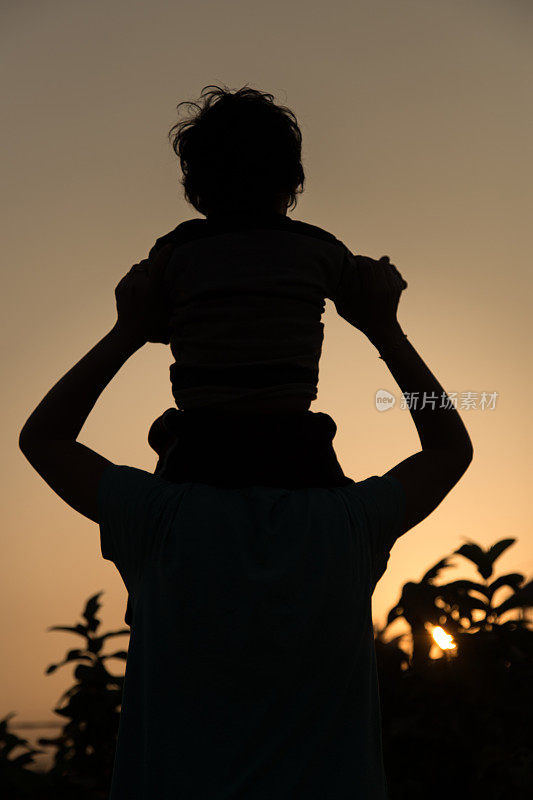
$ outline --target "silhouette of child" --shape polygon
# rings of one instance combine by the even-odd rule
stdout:
[[[186,199],[207,218],[190,218],[156,241],[149,254],[150,258],[168,243],[174,245],[161,282],[166,305],[167,336],[175,362],[170,368],[172,391],[178,410],[169,409],[151,425],[148,441],[161,458],[186,415],[188,420],[215,415],[278,414],[307,411],[317,395],[318,369],[323,340],[325,298],[330,298],[341,316],[352,322],[358,290],[357,259],[341,241],[322,228],[288,217],[286,211],[305,181],[301,160],[301,134],[292,111],[272,103],[272,95],[245,88],[233,94],[218,89],[208,93],[206,104],[194,119],[174,125],[173,147],[181,162]],[[155,472],[160,472],[164,466],[162,458]]]

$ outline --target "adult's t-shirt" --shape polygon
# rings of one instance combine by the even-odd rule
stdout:
[[[102,556],[116,564],[132,601],[131,630],[110,800],[227,800],[247,798],[255,800],[386,800],[387,787],[382,754],[380,703],[370,600],[376,584],[385,571],[391,548],[398,536],[406,498],[402,484],[391,476],[375,476],[340,487],[291,489],[271,487],[224,488],[193,482],[174,483],[131,466],[111,464],[105,468],[97,491]]]

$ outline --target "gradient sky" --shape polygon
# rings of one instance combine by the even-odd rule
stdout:
[[[87,597],[103,589],[103,629],[122,627],[127,593],[115,566],[101,558],[98,526],[74,511],[53,493],[18,451],[18,435],[26,419],[54,383],[106,334],[116,321],[114,287],[133,264],[145,257],[156,238],[186,219],[201,216],[183,199],[176,159],[166,138],[180,100],[195,100],[207,83],[236,89],[246,84],[274,94],[276,101],[295,110],[302,132],[306,188],[290,216],[330,230],[354,252],[377,258],[387,253],[410,284],[400,303],[399,318],[404,330],[447,392],[498,392],[495,409],[461,411],[474,445],[474,461],[463,479],[433,514],[398,541],[373,596],[374,621],[381,626],[406,580],[419,580],[429,567],[470,539],[486,547],[505,537],[518,539],[497,563],[497,573],[520,571],[531,577],[533,558],[530,503],[531,307],[533,284],[530,254],[532,105],[531,96],[533,7],[525,0],[354,0],[328,3],[179,0],[174,2],[20,0],[1,4],[3,241],[2,440],[3,534],[0,567],[3,655],[0,665],[0,717],[15,710],[16,720],[59,719],[51,710],[73,679],[70,666],[46,677],[45,668],[79,643],[76,637],[46,630],[49,625],[76,623]],[[329,412],[339,427],[333,443],[345,473],[356,480],[383,473],[419,449],[419,440],[407,409],[377,413],[373,395],[383,387],[399,397],[399,389],[373,347],[327,303],[318,397],[310,410]],[[153,471],[157,460],[146,439],[151,422],[174,403],[169,382],[170,348],[151,343],[131,358],[100,398],[79,439],[113,462]],[[443,580],[476,576],[466,559],[455,557],[456,566],[443,573]],[[405,630],[396,622],[389,636]]]

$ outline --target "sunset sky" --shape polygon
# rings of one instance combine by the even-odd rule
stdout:
[[[378,258],[387,253],[409,283],[397,315],[407,335],[447,392],[470,393],[497,392],[495,408],[461,410],[474,446],[474,461],[456,488],[433,514],[398,541],[373,596],[374,622],[381,627],[405,580],[419,580],[428,568],[470,539],[487,548],[502,537],[518,539],[497,563],[497,572],[532,572],[531,487],[531,310],[532,108],[531,98],[533,6],[525,0],[353,0],[328,3],[179,0],[175,2],[21,0],[1,5],[3,242],[2,435],[3,532],[0,565],[3,657],[0,662],[0,718],[15,710],[17,720],[60,719],[51,711],[73,680],[70,666],[46,677],[44,669],[82,641],[47,626],[75,624],[88,597],[101,590],[103,629],[122,628],[127,595],[116,567],[101,557],[98,526],[69,508],[34,471],[17,447],[20,428],[48,390],[113,326],[116,318],[114,288],[131,266],[145,257],[156,238],[199,213],[184,201],[177,161],[166,137],[180,101],[197,99],[206,84],[267,90],[296,113],[302,132],[306,187],[290,217],[326,228],[355,252]],[[399,407],[400,390],[371,344],[338,315],[328,300],[318,395],[310,410],[330,413],[339,428],[333,443],[344,472],[355,480],[382,474],[420,448],[409,411]],[[157,460],[146,439],[151,422],[174,403],[169,382],[170,349],[151,343],[133,356],[102,395],[79,440],[115,463],[153,471]],[[473,566],[459,556],[441,580],[476,576]],[[380,388],[396,394],[395,408],[378,413],[373,399]],[[389,636],[406,630],[395,622]],[[119,673],[123,661],[109,666]]]

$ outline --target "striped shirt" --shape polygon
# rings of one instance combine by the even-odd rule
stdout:
[[[185,221],[157,241],[149,255],[170,242],[175,246],[164,272],[163,283],[164,295],[169,306],[169,342],[175,362],[170,368],[172,391],[178,408],[186,409],[213,406],[236,399],[299,396],[310,402],[316,398],[324,328],[321,318],[325,308],[325,298],[332,299],[339,315],[353,323],[358,292],[357,257],[335,236],[319,227],[292,219],[281,213],[243,214],[224,213]]]

